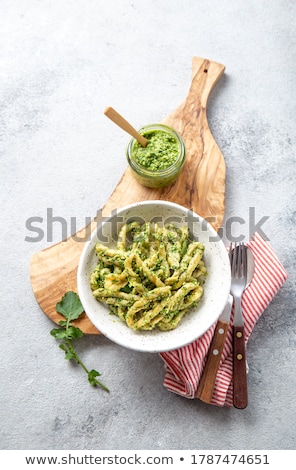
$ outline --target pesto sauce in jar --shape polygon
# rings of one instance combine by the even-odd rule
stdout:
[[[151,124],[142,127],[138,132],[148,139],[147,147],[142,147],[133,137],[129,142],[126,149],[126,157],[132,173],[136,180],[141,184],[150,188],[162,188],[171,184],[176,181],[184,165],[186,156],[186,151],[184,142],[181,136],[172,128],[163,124]]]
[[[176,138],[170,133],[160,130],[150,130],[141,134],[149,141],[146,147],[141,146],[139,142],[135,141],[132,150],[132,158],[140,165],[148,170],[153,171],[165,170],[173,165],[178,158],[180,151],[180,147]]]

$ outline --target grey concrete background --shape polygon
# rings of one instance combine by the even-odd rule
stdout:
[[[295,449],[295,345],[295,190],[295,30],[296,2],[285,0],[202,0],[172,1],[28,0],[0,0],[1,114],[1,354],[0,449]],[[68,363],[49,332],[53,325],[38,307],[31,289],[28,264],[32,254],[62,239],[60,224],[47,228],[47,210],[66,220],[70,236],[70,218],[74,216],[78,228],[104,204],[126,168],[124,152],[128,137],[102,114],[106,106],[112,105],[136,126],[161,120],[179,105],[186,95],[191,81],[191,60],[194,55],[225,63],[226,72],[211,95],[208,107],[209,124],[227,163],[226,220],[235,215],[247,221],[243,226],[236,225],[233,234],[242,231],[247,238],[252,226],[250,211],[255,211],[255,222],[268,215],[262,228],[289,274],[289,279],[260,319],[249,342],[249,407],[243,411],[210,406],[172,394],[163,387],[164,368],[160,356],[125,350],[103,337],[84,337],[77,347],[88,365],[99,370],[111,394],[89,387],[82,370]],[[24,238],[37,236],[25,227],[29,217],[40,217],[44,237],[38,242],[28,242]],[[225,244],[230,235],[224,231]]]

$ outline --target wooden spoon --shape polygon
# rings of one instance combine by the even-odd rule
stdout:
[[[144,137],[128,122],[116,111],[111,107],[107,107],[104,112],[105,115],[116,124],[121,128],[128,133],[138,141],[143,147],[147,147],[148,140]]]

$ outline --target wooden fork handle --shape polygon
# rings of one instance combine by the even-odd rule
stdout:
[[[196,397],[205,402],[210,404],[215,384],[216,377],[222,354],[224,346],[228,328],[228,323],[218,320],[213,337],[206,362],[199,384],[196,395]]]
[[[233,404],[235,408],[243,409],[247,407],[248,401],[247,384],[246,361],[246,351],[244,331],[244,326],[234,326],[233,329]]]

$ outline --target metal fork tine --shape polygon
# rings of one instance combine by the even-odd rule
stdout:
[[[240,276],[240,245],[239,243],[236,247],[236,259],[235,268],[234,277],[237,278]]]
[[[240,253],[239,254],[239,277],[244,278],[242,277],[246,277],[247,271],[247,256],[246,247],[243,242],[242,244],[241,242],[239,249]]]
[[[238,249],[238,255],[237,272],[237,277],[243,277],[243,266],[244,268],[243,261],[243,246],[240,242]]]
[[[232,242],[231,244],[231,254],[230,258],[231,268],[231,275],[234,276],[235,276],[236,270],[237,248],[236,250],[237,246],[235,242],[234,245],[234,247],[232,247]]]
[[[231,271],[231,275],[233,275],[233,263],[234,249],[232,245],[232,242],[231,244],[230,259]]]
[[[236,278],[243,278],[244,276],[245,262],[245,258],[244,256],[245,252],[245,248],[243,243],[239,243],[237,251],[238,251],[236,269]]]
[[[241,264],[240,255],[240,244],[236,244],[235,249],[235,263],[234,270],[235,268],[235,273],[234,273],[236,278],[238,278],[240,275],[240,262]]]
[[[243,275],[246,279],[247,277],[247,249],[246,245],[242,245],[244,246],[244,252],[243,269]]]

